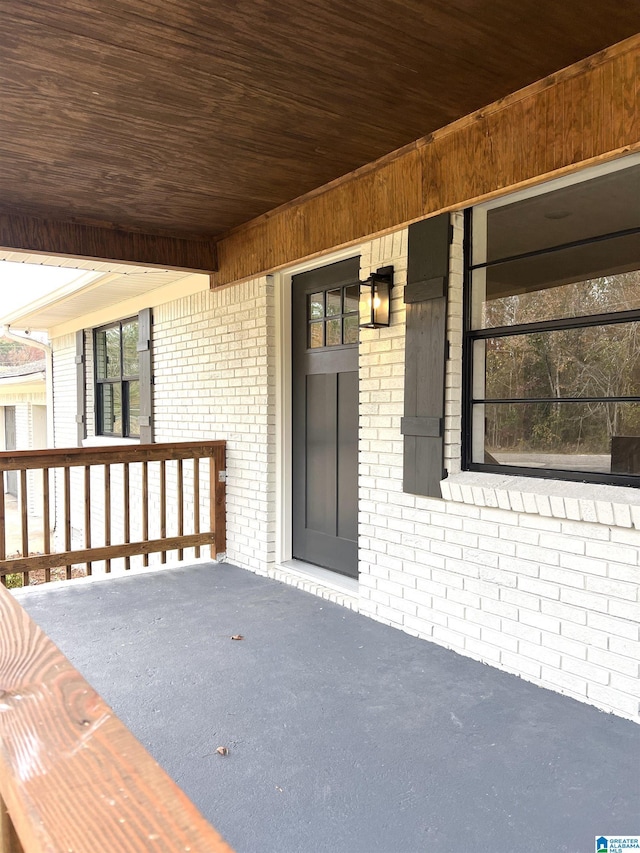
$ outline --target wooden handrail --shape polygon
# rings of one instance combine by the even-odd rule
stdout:
[[[0,486],[0,581],[5,582],[6,575],[23,572],[24,584],[29,584],[29,571],[45,570],[45,581],[50,580],[52,567],[66,567],[65,578],[71,578],[73,565],[84,562],[86,574],[91,574],[95,561],[104,561],[105,573],[111,572],[111,560],[123,558],[125,569],[130,569],[132,556],[142,556],[146,567],[149,553],[160,552],[163,564],[168,551],[175,550],[182,559],[186,548],[194,548],[197,557],[203,544],[211,546],[213,555],[226,551],[226,445],[224,441],[193,442],[0,452],[0,483],[4,471],[20,471],[20,502],[22,553],[12,557],[6,553],[6,517],[4,491]],[[44,553],[32,554],[29,547],[28,471],[43,471],[42,505]],[[50,522],[50,472],[57,469],[62,471],[61,485],[63,514],[56,525],[64,546],[61,552],[52,552]],[[84,511],[77,525],[84,528],[84,547],[72,547],[72,472],[73,468],[78,470],[76,488],[84,491]],[[154,496],[149,479],[149,465],[159,463],[159,491],[156,504],[159,508],[159,535],[149,539],[150,501]],[[200,462],[209,459],[209,528],[201,531],[200,508]],[[134,463],[141,466],[140,493],[135,503],[139,513],[141,539],[132,542],[131,467]],[[190,521],[191,531],[186,533],[184,473],[186,460],[193,462],[193,515]],[[170,506],[177,511],[175,531],[168,528],[167,480],[168,462],[176,471],[176,500]],[[91,520],[97,492],[99,509],[103,511],[103,542],[92,544]],[[103,471],[102,495],[91,484],[92,467]],[[122,523],[122,543],[113,543],[114,517]],[[113,466],[123,466],[122,490],[112,476]]]
[[[7,810],[0,810],[0,853],[69,853],[148,853],[155,850],[159,853],[233,853],[232,849],[208,823],[178,787],[6,589],[0,587],[0,796]],[[21,846],[17,846],[14,829]]]
[[[202,458],[209,457],[215,448],[225,449],[226,441],[213,441],[162,443],[143,445],[115,445],[111,446],[15,451],[0,451],[0,472],[10,470],[75,467],[76,466],[104,464],[121,464],[127,461],[134,462],[186,459],[197,457]]]

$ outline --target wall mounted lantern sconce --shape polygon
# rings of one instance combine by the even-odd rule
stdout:
[[[359,328],[375,328],[388,327],[390,323],[390,306],[391,290],[393,286],[393,266],[381,267],[367,279],[359,284]]]

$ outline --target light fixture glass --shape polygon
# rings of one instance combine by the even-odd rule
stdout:
[[[359,327],[364,328],[375,328],[388,327],[390,323],[390,295],[393,284],[393,266],[378,269],[376,273],[372,273],[366,281],[360,283],[359,308]]]

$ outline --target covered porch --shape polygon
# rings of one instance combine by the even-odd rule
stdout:
[[[317,597],[228,565],[214,562],[146,573],[24,588],[13,594],[238,853],[373,853],[493,851],[592,850],[594,835],[636,831],[640,779],[637,766],[640,731],[634,724],[405,634]],[[218,746],[228,747],[228,756],[216,753]]]

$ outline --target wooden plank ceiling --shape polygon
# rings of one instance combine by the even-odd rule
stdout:
[[[511,92],[634,34],[639,28],[638,3],[603,0],[492,0],[214,0],[4,0],[0,36],[0,246],[55,252],[57,223],[66,223],[65,241],[87,239],[80,254],[104,256],[108,242],[99,242],[100,228],[117,236],[129,232],[128,250],[135,261],[138,243],[130,233],[179,238],[180,267],[194,237],[208,246],[229,230],[435,130]],[[35,240],[33,223],[44,220],[49,226]]]

